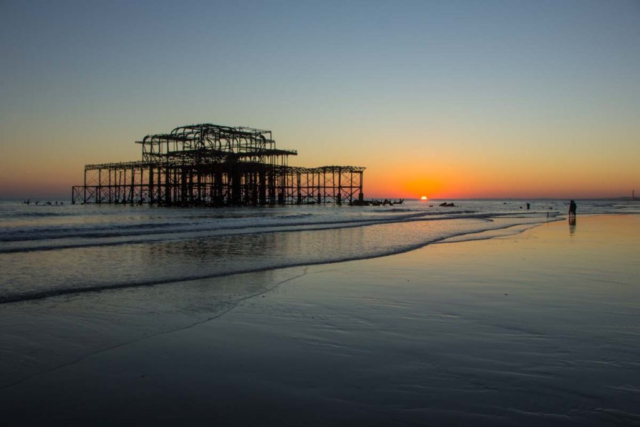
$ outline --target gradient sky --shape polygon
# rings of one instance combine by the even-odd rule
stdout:
[[[141,147],[133,143],[147,134],[168,132],[176,126],[203,122],[272,130],[279,147],[299,150],[289,164],[304,166],[341,165],[365,166],[365,197],[548,197],[571,198],[628,196],[640,187],[640,1],[326,1],[10,1],[0,1],[0,197],[70,197],[70,186],[82,184],[84,163],[139,160]]]

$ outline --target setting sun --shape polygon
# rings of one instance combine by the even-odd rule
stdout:
[[[422,196],[421,199],[422,201],[426,201],[428,199],[427,196]]]

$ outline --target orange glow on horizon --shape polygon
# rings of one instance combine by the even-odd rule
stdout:
[[[593,163],[568,164],[558,159],[536,163],[524,158],[515,158],[509,162],[492,162],[490,158],[468,159],[458,156],[446,156],[447,161],[437,161],[432,159],[445,157],[437,154],[417,155],[399,158],[388,157],[378,154],[365,162],[366,170],[363,177],[363,194],[366,199],[378,198],[422,200],[423,195],[429,194],[426,200],[481,198],[505,199],[512,198],[547,198],[570,199],[623,197],[630,195],[633,188],[638,188],[636,171],[628,168],[613,171],[613,165],[603,163],[603,169],[593,169]],[[122,155],[118,152],[79,151],[83,156],[65,157],[66,152],[44,152],[39,159],[23,151],[15,152],[7,161],[4,169],[0,170],[0,197],[30,198],[50,196],[70,197],[72,185],[83,185],[83,166],[92,160],[123,161],[136,157]],[[347,158],[343,163],[358,163]]]
[[[368,168],[364,176],[364,197],[381,198],[400,198],[421,200],[424,194],[429,194],[429,199],[504,198],[600,198],[623,197],[631,193],[632,183],[626,189],[619,181],[633,182],[633,177],[622,177],[612,174],[604,178],[579,170],[574,174],[570,174],[560,168],[546,167],[542,170],[537,170],[533,167],[515,167],[511,165],[500,168],[490,168],[479,165],[433,165],[429,167],[407,164],[402,166],[378,165]]]

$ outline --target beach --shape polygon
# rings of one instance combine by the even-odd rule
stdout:
[[[169,424],[282,425],[632,425],[639,423],[640,298],[638,250],[640,246],[639,215],[597,215],[579,217],[575,227],[564,221],[547,222],[518,234],[460,241],[454,237],[408,252],[378,258],[255,272],[146,287],[137,287],[0,305],[2,366],[0,409],[9,426],[36,422],[57,425]]]
[[[236,426],[267,427],[488,426],[493,427],[640,426],[640,84],[640,1],[239,1],[8,1],[1,2],[0,26],[3,54],[0,118],[0,426]]]

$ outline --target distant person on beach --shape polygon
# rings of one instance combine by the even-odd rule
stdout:
[[[569,223],[572,227],[576,225],[576,210],[577,206],[574,200],[570,200],[569,211]]]

